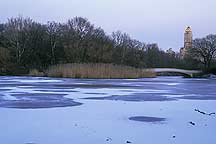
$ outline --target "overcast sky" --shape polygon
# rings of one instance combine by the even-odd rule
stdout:
[[[128,33],[131,37],[147,43],[157,42],[161,48],[165,50],[171,47],[176,51],[183,46],[183,33],[186,26],[190,26],[192,27],[194,38],[203,37],[208,34],[212,33],[216,34],[216,0],[0,0],[0,22],[6,22],[7,18],[14,17],[21,15],[25,17],[30,17],[36,21],[44,23],[50,21],[66,22],[70,18],[77,16],[81,16],[87,18],[95,25],[101,27],[109,34],[113,31],[120,30]]]

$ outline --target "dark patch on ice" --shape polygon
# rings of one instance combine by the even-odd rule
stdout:
[[[120,90],[123,92],[134,92],[134,90]]]
[[[107,136],[106,141],[112,141],[112,138],[108,137]]]
[[[65,107],[78,106],[82,104],[83,103],[76,102],[71,99],[67,98],[64,97],[64,94],[60,94],[44,93],[24,93],[20,94],[14,94],[10,95],[13,96],[18,100],[8,100],[0,99],[0,107],[8,108],[27,109],[33,109],[48,108],[61,107]]]
[[[177,99],[181,99],[192,100],[216,100],[216,96],[209,95],[211,96],[189,96],[177,97]]]
[[[53,91],[51,90],[57,90],[61,91],[63,89],[68,91],[69,90],[73,89],[75,88],[68,87],[64,87],[52,86],[51,84],[49,85],[30,85],[33,87],[25,87],[25,89],[31,89],[42,90],[46,90],[44,91],[49,90]]]
[[[172,101],[177,99],[174,98],[163,96],[152,94],[146,94],[138,93],[140,94],[124,95],[116,95],[105,97],[91,97],[85,98],[83,99],[96,100],[115,100],[130,101],[136,101],[134,102],[141,101]]]
[[[11,91],[13,92],[9,92],[9,94],[27,94],[27,92],[21,92]]]
[[[58,99],[66,95],[67,94],[62,94],[48,93],[20,93],[18,94],[13,94],[11,95],[17,97],[15,98],[26,97],[31,98],[42,99],[48,97],[52,99],[54,99],[52,98]]]
[[[83,103],[76,102],[70,99],[62,99],[58,100],[32,100],[34,101],[30,100],[8,100],[0,101],[0,107],[9,108],[26,109],[35,109],[50,108],[61,107],[65,107],[78,106],[82,104]]]
[[[0,89],[0,92],[9,91],[12,89]]]
[[[106,95],[106,93],[85,93],[83,94],[87,94],[100,95]]]
[[[2,88],[7,87],[13,87],[26,86],[32,86],[32,84],[28,84],[18,83],[10,83],[6,84],[4,83],[0,83],[0,87],[4,87]]]
[[[137,116],[133,117],[130,117],[129,120],[137,121],[142,122],[152,122],[150,123],[162,122],[166,120],[166,118],[153,117],[141,116]]]
[[[131,87],[129,88],[134,87],[135,89],[135,86],[130,86],[120,85],[106,84],[55,84],[57,85],[52,85],[54,86],[64,88],[70,87],[71,88],[120,88]]]
[[[30,83],[32,84],[8,84],[7,87],[14,87],[27,86],[32,86],[30,87],[23,87],[26,89],[45,89],[43,90],[52,89],[66,89],[83,88],[92,88],[96,89],[105,88],[126,88],[131,87],[129,88],[134,88],[134,86],[125,86],[121,85],[105,84],[75,84],[65,83],[67,84],[63,83],[58,84],[56,83],[43,83],[39,84],[35,83]],[[6,87],[5,85],[2,85],[2,87]],[[1,83],[0,86],[1,88]]]
[[[207,113],[203,111],[198,110],[200,109],[195,109],[195,111],[204,115],[210,115],[208,116],[215,115],[215,112]]]
[[[76,91],[68,89],[63,90],[59,89],[44,89],[40,90],[36,90],[34,91],[43,92],[78,92],[80,91]]]
[[[8,81],[6,80],[2,80],[1,79],[0,84],[5,84],[16,83],[18,81],[10,81],[12,80]]]
[[[1,98],[5,95],[0,94],[0,99],[3,99]]]
[[[189,124],[194,125],[195,125],[195,123],[191,121],[190,120]]]

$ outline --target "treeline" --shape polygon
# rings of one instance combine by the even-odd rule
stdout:
[[[48,22],[45,24],[38,23],[30,18],[17,17],[15,18],[11,18],[5,23],[0,23],[0,74],[22,74],[27,73],[32,69],[37,69],[41,71],[52,65],[70,63],[111,63],[115,65],[125,65],[139,68],[164,67],[168,67],[185,68],[183,67],[193,68],[195,65],[190,66],[182,60],[175,54],[169,54],[160,49],[157,44],[147,44],[131,38],[128,34],[118,31],[114,32],[110,35],[106,34],[104,30],[91,24],[87,19],[80,17],[76,17],[67,21],[66,23]]]
[[[208,72],[216,74],[216,35],[212,34],[208,35],[206,37],[194,39],[193,42],[193,46],[192,48],[188,50],[188,54],[187,59],[188,57],[189,61],[193,61],[198,62],[196,63],[200,65],[199,67],[204,69],[206,71],[210,71]]]

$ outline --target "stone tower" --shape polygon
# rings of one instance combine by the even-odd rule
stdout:
[[[191,47],[192,49],[192,44],[193,38],[192,31],[190,26],[188,26],[185,31],[184,36],[184,47],[180,49],[180,56],[182,59],[185,58],[186,54],[187,56],[187,52]]]
[[[190,27],[188,26],[185,31],[184,36],[184,47],[186,50],[191,48],[192,47],[192,43],[193,37],[192,39],[193,35],[192,37],[192,31]]]

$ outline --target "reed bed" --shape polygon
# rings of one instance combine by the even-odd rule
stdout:
[[[60,64],[49,67],[45,72],[45,76],[52,77],[74,78],[83,78],[102,79],[114,79],[133,78],[152,77],[153,77],[157,76],[153,72],[146,70],[136,68],[127,66],[122,66],[110,64],[96,63],[81,64],[75,63],[71,63],[73,64]]]

